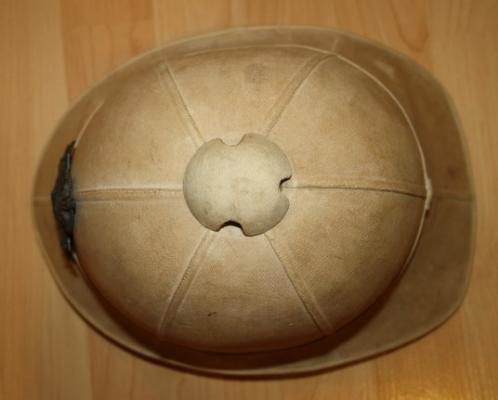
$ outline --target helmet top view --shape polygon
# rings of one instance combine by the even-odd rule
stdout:
[[[134,352],[169,364],[212,373],[252,375],[274,375],[314,371],[361,359],[402,345],[426,333],[444,321],[458,307],[466,290],[472,253],[474,223],[473,194],[463,138],[451,101],[437,82],[413,62],[377,44],[346,34],[326,29],[299,27],[240,28],[183,40],[141,56],[112,73],[80,98],[62,118],[41,161],[35,186],[34,215],[42,246],[59,286],[78,312],[102,333]]]

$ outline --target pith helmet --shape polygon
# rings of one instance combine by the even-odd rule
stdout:
[[[332,30],[300,27],[266,27],[229,30],[180,41],[135,59],[114,72],[80,98],[60,121],[40,163],[34,194],[34,215],[41,242],[55,279],[74,308],[99,331],[121,345],[148,358],[201,372],[247,375],[275,375],[316,371],[375,355],[414,340],[442,323],[459,306],[467,287],[474,232],[473,193],[461,130],[450,100],[435,79],[407,58],[370,41]]]

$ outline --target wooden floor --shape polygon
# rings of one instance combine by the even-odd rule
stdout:
[[[498,399],[498,1],[418,0],[285,1],[255,0],[247,1],[101,0],[0,0],[0,399],[278,399]],[[328,373],[297,379],[275,380],[227,380],[196,376],[146,362],[114,346],[86,325],[73,311],[56,288],[35,241],[29,212],[30,192],[36,163],[57,119],[67,107],[87,86],[134,55],[178,37],[233,26],[258,24],[307,24],[334,27],[358,33],[385,43],[412,57],[429,69],[441,80],[455,99],[467,135],[477,186],[479,218],[477,246],[471,286],[464,305],[450,321],[428,337],[390,354]]]

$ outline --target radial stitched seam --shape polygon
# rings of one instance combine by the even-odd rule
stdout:
[[[418,150],[423,174],[426,191],[426,198],[425,209],[427,209],[432,195],[432,187],[430,179],[428,175],[427,165],[421,144],[415,129],[406,111],[395,95],[385,86],[386,85],[371,73],[362,67],[345,57],[337,53],[337,58],[361,72],[371,79],[388,95],[401,111],[409,127]]]
[[[332,55],[319,53],[309,58],[300,68],[291,79],[274,104],[270,109],[268,113],[269,115],[265,121],[263,121],[263,127],[259,134],[270,138],[272,130],[279,121],[285,110],[292,100],[299,89],[306,81],[313,72],[325,61],[332,57]]]
[[[165,330],[174,320],[178,312],[179,307],[183,302],[187,292],[202,266],[204,258],[209,249],[212,245],[216,237],[214,233],[206,229],[203,234],[199,242],[195,248],[189,261],[183,272],[182,276],[173,292],[172,296],[167,304],[159,321],[157,329],[157,336],[160,340],[162,338]]]
[[[433,199],[450,200],[455,201],[466,202],[470,202],[474,199],[470,195],[455,193],[442,193],[434,192]],[[38,205],[38,204],[42,205],[51,203],[51,196],[35,196],[32,200],[32,204]],[[333,187],[329,188],[323,188],[333,190],[333,189],[344,190],[369,190],[368,188],[350,187]],[[305,189],[308,187],[283,187],[284,190],[288,189],[292,190],[301,189]],[[388,192],[398,193],[397,191],[384,190]],[[107,199],[104,201],[113,201],[114,199]],[[312,188],[314,189],[319,190],[322,188]],[[409,193],[399,193],[403,194],[410,195]],[[139,200],[148,200],[143,198]],[[421,195],[420,198],[424,198]],[[415,195],[414,195],[416,197],[420,197]]]
[[[295,272],[293,277],[290,272],[289,269],[277,251],[271,240],[265,232],[264,235],[272,251],[279,262],[294,290],[311,320],[312,320],[319,331],[325,336],[332,330],[329,322],[314,299],[309,293],[309,290]]]
[[[165,75],[162,74],[160,70],[156,68],[158,78],[161,86],[172,96],[178,113],[183,124],[186,126],[190,136],[197,147],[200,147],[205,141],[186,102],[175,78],[168,64],[165,64],[164,67],[166,71]],[[169,86],[165,80],[166,76],[170,82]]]
[[[89,125],[97,113],[101,108],[105,102],[105,100],[102,100],[89,115],[83,124],[75,139],[74,149],[76,149],[79,143],[86,132]]]

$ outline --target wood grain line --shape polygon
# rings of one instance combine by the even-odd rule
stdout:
[[[162,187],[160,188],[113,188],[105,189],[83,190],[75,192],[74,197],[77,202],[115,201],[119,201],[126,200],[130,201],[139,200],[154,200],[172,197],[182,197],[183,191],[181,187],[174,187],[168,188]]]
[[[284,183],[282,189],[333,189],[356,190],[362,190],[381,191],[399,193],[417,197],[426,198],[427,194],[426,187],[421,184],[399,181],[380,177],[342,176],[339,175],[335,176],[328,176],[326,181],[311,178],[306,180],[298,178],[292,179]]]

